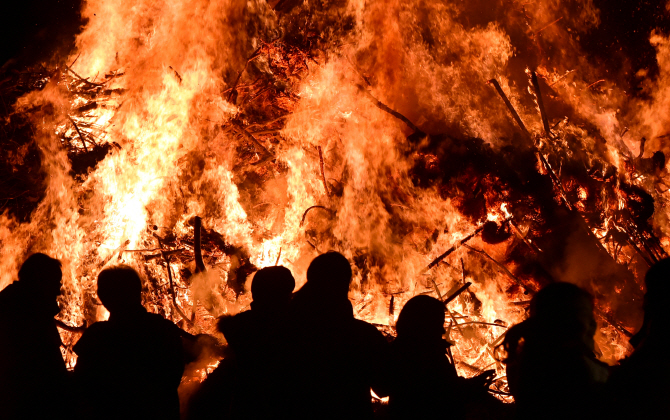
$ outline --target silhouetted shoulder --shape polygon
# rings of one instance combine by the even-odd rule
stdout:
[[[85,330],[85,332],[73,347],[73,351],[78,355],[83,354],[94,349],[100,343],[104,341],[108,335],[109,325],[108,321],[101,321],[93,324]]]

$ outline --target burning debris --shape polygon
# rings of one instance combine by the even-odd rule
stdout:
[[[104,267],[121,262],[134,266],[147,280],[143,288],[144,305],[193,333],[212,332],[216,316],[241,311],[248,303],[246,282],[257,269],[275,264],[290,267],[301,284],[309,260],[330,249],[341,251],[355,265],[351,296],[356,314],[392,335],[398,308],[413,296],[431,293],[447,305],[454,360],[461,375],[473,377],[492,367],[498,372],[491,391],[507,396],[505,373],[494,352],[508,327],[524,319],[531,295],[551,281],[566,280],[590,290],[596,298],[600,327],[597,344],[602,360],[613,362],[628,353],[627,339],[640,320],[643,270],[668,254],[667,225],[663,123],[651,123],[647,116],[662,100],[632,101],[625,114],[617,113],[625,95],[606,79],[595,85],[590,77],[599,72],[578,56],[581,49],[569,34],[572,23],[591,26],[595,18],[585,11],[556,19],[554,4],[517,5],[509,12],[498,7],[487,22],[472,21],[465,6],[426,3],[253,1],[242,4],[179,3],[174,9],[137,0],[133,7],[111,0],[87,3],[82,14],[89,19],[68,59],[3,74],[0,89],[5,104],[1,129],[4,212],[0,222],[3,253],[0,287],[8,285],[25,253],[42,249],[64,261],[65,294],[62,299],[62,335],[70,368],[77,361],[70,349],[80,334],[76,327],[88,325],[107,316],[96,297],[93,280]],[[659,57],[667,55],[667,39],[655,34]],[[557,69],[548,65],[551,58],[566,58]],[[537,31],[525,33],[518,28],[521,21]]]

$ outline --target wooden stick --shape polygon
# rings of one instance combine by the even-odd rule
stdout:
[[[452,247],[436,258],[429,264],[426,270],[427,271],[431,269],[438,264],[445,258],[461,246],[467,242],[483,230],[484,224],[478,228],[473,232],[453,245]]]
[[[515,109],[509,100],[499,84],[496,79],[492,79],[487,82],[492,84],[504,102],[517,124],[525,135],[530,139],[531,137],[529,132]]]
[[[233,95],[236,91],[237,86],[240,80],[242,75],[246,70],[250,62],[259,56],[260,56],[263,45],[260,45],[252,54],[247,60],[242,70],[239,72],[228,97],[227,100],[229,103],[231,100]]]
[[[534,88],[539,109],[540,109],[541,117],[545,132],[548,137],[552,138],[550,129],[548,119],[544,105],[539,85],[539,82],[535,71],[531,71],[531,81]]]
[[[201,231],[202,219],[196,215],[194,223],[194,243],[195,265],[196,265],[195,272],[196,274],[202,272],[206,270],[202,256],[201,243]]]
[[[361,85],[356,86],[365,93],[372,101],[378,108],[388,113],[398,119],[402,121],[408,126],[415,132],[421,132],[421,130],[415,125],[406,117],[398,112],[392,109],[374,97],[365,87]]]
[[[73,125],[81,140],[85,150],[87,152],[89,151],[86,145],[86,142],[83,135],[82,134],[74,120],[68,115],[68,118]]]
[[[186,315],[178,304],[176,298],[176,294],[171,270],[170,263],[169,255],[162,254],[165,260],[167,268],[168,276],[170,287],[173,306],[180,316],[189,326],[194,326],[194,321],[186,316]],[[194,306],[192,315],[194,319],[195,313],[195,305]]]
[[[274,158],[274,155],[270,152],[251,134],[238,122],[233,122],[232,124],[236,129],[242,136],[253,144],[259,149],[261,150],[265,157],[270,157]]]
[[[324,206],[319,205],[315,205],[306,209],[304,213],[301,221],[300,226],[303,226],[307,215],[309,211],[313,209],[318,208],[328,211],[333,217],[336,213],[336,211],[330,209]]]
[[[96,87],[104,87],[104,85],[88,81],[88,80],[79,75],[75,72],[68,66],[65,63],[64,65],[67,70],[80,80],[85,83]]]
[[[463,292],[468,288],[469,288],[472,283],[471,282],[467,282],[451,295],[444,300],[443,303],[446,306],[447,305],[456,298]]]
[[[321,176],[325,191],[327,196],[330,197],[331,195],[330,191],[327,184],[325,175],[324,162],[322,150],[321,146],[317,146],[317,148],[319,156],[320,166]]]
[[[276,267],[277,265],[278,267],[279,263],[281,257],[282,247],[280,247],[277,258],[275,264]]]
[[[518,284],[523,286],[520,280],[516,277],[503,265],[492,257],[487,253],[485,251],[474,248],[466,244],[462,245],[468,249],[488,259],[495,264],[500,268],[514,281]]]

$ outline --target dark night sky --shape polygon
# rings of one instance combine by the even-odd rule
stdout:
[[[9,59],[14,58],[26,63],[48,57],[51,51],[71,45],[75,34],[80,25],[79,11],[82,0],[21,0],[17,1],[5,0],[0,9],[0,67]]]

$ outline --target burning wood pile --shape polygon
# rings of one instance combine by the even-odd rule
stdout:
[[[334,248],[353,263],[355,278],[350,294],[356,314],[391,335],[400,306],[415,294],[430,294],[449,302],[449,332],[459,373],[470,377],[490,368],[498,369],[492,392],[506,397],[505,371],[494,354],[507,328],[523,319],[532,294],[553,280],[571,281],[591,291],[596,296],[600,329],[596,340],[603,360],[616,361],[628,352],[627,339],[640,320],[641,275],[648,265],[668,255],[667,215],[663,212],[666,170],[662,125],[644,119],[661,100],[660,96],[627,106],[626,114],[618,113],[623,93],[607,80],[588,86],[596,71],[583,59],[566,59],[555,69],[548,62],[579,52],[579,45],[567,36],[571,26],[594,24],[584,11],[552,25],[555,8],[550,2],[495,11],[489,22],[468,22],[475,14],[464,6],[411,2],[250,2],[233,5],[196,1],[170,7],[143,1],[90,1],[82,12],[89,20],[78,37],[76,50],[50,63],[2,74],[2,195],[0,288],[8,285],[27,252],[44,251],[64,261],[63,334],[69,366],[77,362],[70,349],[84,326],[106,316],[95,295],[95,277],[103,267],[119,263],[131,264],[145,276],[144,305],[193,333],[213,332],[213,320],[219,315],[241,311],[248,303],[247,280],[260,266],[287,265],[301,283],[308,263],[317,254]],[[661,65],[669,40],[654,34]],[[521,21],[536,31],[520,31]]]

